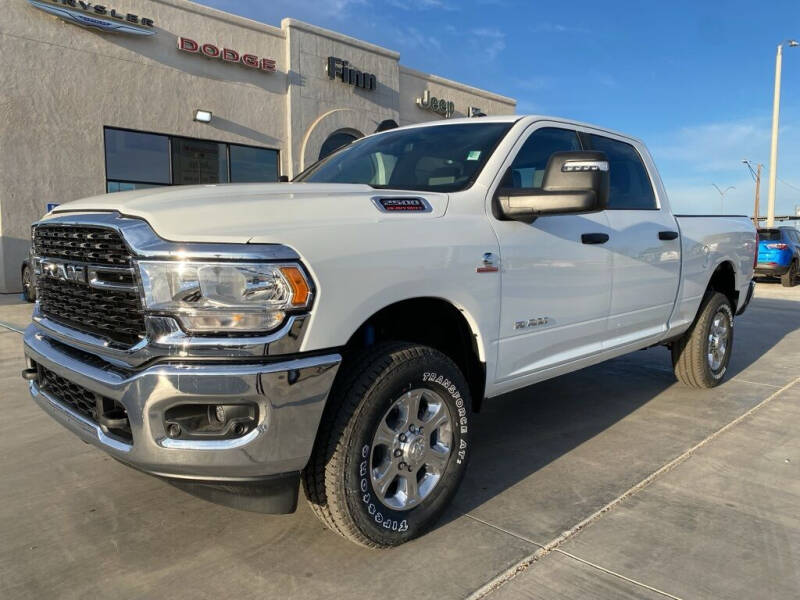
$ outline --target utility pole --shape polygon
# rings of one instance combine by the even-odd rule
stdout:
[[[782,62],[782,50],[785,43],[790,47],[800,46],[800,43],[794,40],[787,40],[778,45],[776,54],[775,73],[774,95],[773,102],[773,114],[770,159],[770,165],[768,199],[767,220],[767,227],[774,227],[776,179],[777,175],[778,135],[780,100],[781,74]]]
[[[760,187],[761,173],[763,165],[758,164],[756,174],[755,200],[754,207],[754,217],[755,227],[758,228],[759,216]],[[774,211],[773,214],[774,217]]]
[[[741,160],[748,168],[755,182],[755,197],[753,219],[755,227],[758,229],[760,212],[760,187],[761,175],[763,164],[758,164],[755,172],[750,161],[746,159]]]

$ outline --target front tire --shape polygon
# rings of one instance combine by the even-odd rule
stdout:
[[[33,284],[33,276],[31,267],[26,264],[23,268],[21,277],[22,285],[22,295],[24,300],[31,303],[36,302],[36,290]]]
[[[697,388],[711,388],[720,384],[726,373],[731,354],[733,342],[733,311],[729,300],[723,293],[711,292],[703,300],[696,320],[680,339],[673,343],[671,348],[673,367],[677,379],[686,385]]]
[[[786,273],[781,276],[781,282],[783,287],[792,287],[796,285],[798,272],[797,260],[793,260],[789,268]]]
[[[350,540],[367,547],[381,548],[399,545],[424,533],[436,522],[455,494],[463,477],[467,465],[470,398],[468,387],[460,370],[447,356],[429,347],[405,343],[389,343],[371,347],[340,374],[326,408],[311,458],[303,474],[304,492],[315,513],[325,525]]]

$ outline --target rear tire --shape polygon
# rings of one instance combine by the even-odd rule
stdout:
[[[781,282],[783,287],[792,287],[796,285],[797,281],[798,269],[796,260],[793,260],[789,268],[786,273],[781,276]]]
[[[674,372],[678,380],[686,385],[697,388],[711,388],[720,384],[726,373],[731,354],[733,342],[733,311],[729,300],[724,294],[717,292],[709,292],[704,299],[699,310],[698,316],[693,324],[680,339],[673,343],[671,349]]]
[[[304,492],[315,514],[329,528],[355,543],[374,548],[397,546],[426,532],[436,522],[455,494],[464,475],[468,456],[468,422],[470,415],[469,387],[458,367],[443,353],[428,347],[406,343],[389,343],[372,346],[339,374],[324,413],[311,458],[302,476]]]

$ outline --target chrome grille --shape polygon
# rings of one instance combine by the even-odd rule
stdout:
[[[134,345],[145,335],[144,318],[138,293],[124,292],[91,288],[88,285],[44,277],[40,277],[37,282],[37,292],[42,314],[69,327],[111,339],[126,345]]]
[[[93,392],[58,375],[40,364],[34,363],[38,373],[38,385],[52,397],[91,421],[101,426],[103,430],[131,443],[132,441],[131,428],[125,408],[114,400]]]
[[[130,254],[124,242],[115,230],[97,227],[76,226],[38,225],[34,231],[34,253],[38,256],[43,256],[92,264],[127,266],[131,265]]]
[[[39,225],[33,229],[34,250],[42,268],[37,270],[37,289],[40,311],[43,316],[68,327],[99,336],[125,346],[132,346],[145,337],[145,324],[141,301],[133,276],[131,255],[118,232],[109,228],[72,225]],[[46,262],[51,266],[59,269],[45,269]]]

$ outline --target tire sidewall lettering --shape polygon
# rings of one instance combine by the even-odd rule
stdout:
[[[371,433],[369,442],[363,442],[358,450],[355,470],[357,478],[359,504],[366,518],[382,531],[400,534],[407,532],[414,524],[413,515],[420,508],[425,506],[426,502],[408,511],[396,511],[387,507],[381,502],[373,489],[370,474],[371,448]],[[468,406],[456,385],[446,376],[431,370],[416,376],[418,383],[437,392],[449,395],[452,400],[448,407],[454,420],[453,427],[453,447],[451,458],[458,466],[467,462],[468,442],[466,438],[469,428]],[[400,396],[399,392],[419,386],[410,381],[398,388],[389,396],[396,398]],[[437,492],[449,486],[445,485],[439,490],[434,490],[426,501],[436,501],[439,496]],[[377,412],[383,414],[385,407],[381,407]],[[445,478],[449,474],[446,469]]]

